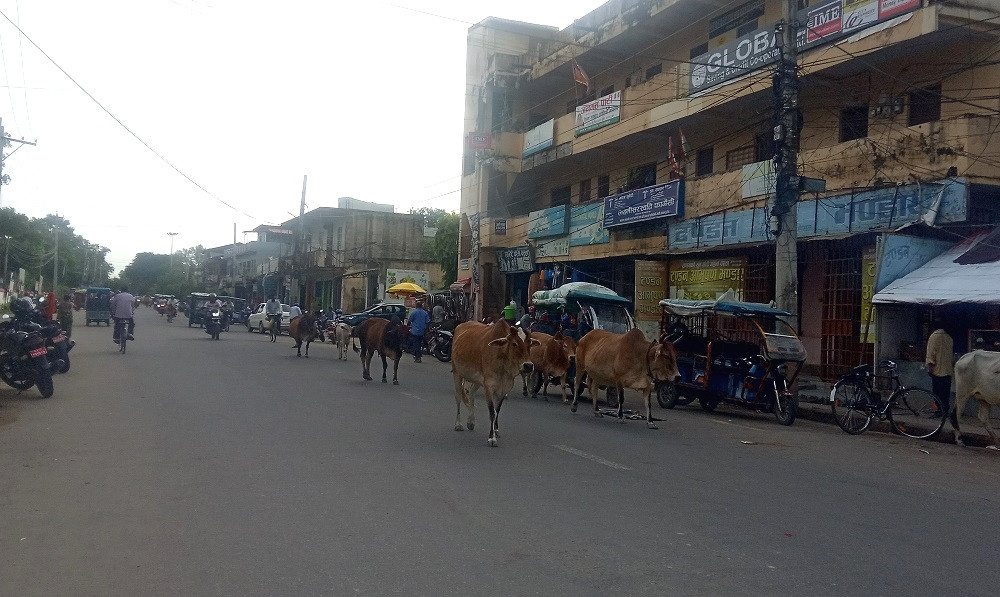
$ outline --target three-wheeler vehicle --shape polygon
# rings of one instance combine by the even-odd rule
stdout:
[[[203,308],[210,298],[210,293],[202,293],[196,292],[189,295],[187,303],[187,312],[189,320],[189,327],[196,325],[203,326]]]
[[[552,290],[535,292],[532,297],[532,304],[536,310],[536,317],[530,330],[553,334],[561,327],[564,335],[572,337],[577,343],[590,329],[601,329],[615,333],[624,334],[636,326],[630,310],[631,301],[602,285],[584,282],[570,282]],[[564,314],[568,322],[563,320]]]
[[[86,314],[85,325],[88,326],[93,322],[99,326],[102,321],[106,326],[110,326],[111,316],[110,306],[111,288],[95,287],[88,287],[86,293]]]
[[[792,326],[783,317],[790,317],[789,313],[766,304],[737,301],[730,292],[715,300],[665,299],[661,301],[661,337],[673,343],[678,353],[679,381],[659,383],[657,389],[657,400],[664,409],[698,399],[702,408],[711,413],[721,401],[765,412],[772,412],[780,424],[791,425],[796,417],[798,405],[797,398],[789,389],[806,359],[806,351]]]

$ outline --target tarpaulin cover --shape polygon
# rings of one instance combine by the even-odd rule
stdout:
[[[876,304],[913,304],[935,306],[965,303],[988,304],[1000,304],[1000,260],[983,263],[960,264],[956,262],[983,242],[995,242],[995,237],[980,235],[973,238],[962,241],[914,271],[890,283],[873,297],[872,302]]]
[[[585,282],[569,282],[553,290],[535,292],[532,298],[532,304],[539,306],[546,306],[565,305],[568,300],[578,300],[626,304],[631,303],[629,299],[622,297],[609,288],[601,285]]]
[[[770,316],[789,316],[789,313],[766,304],[737,301],[731,289],[715,300],[662,299],[659,304],[669,313],[680,316],[689,316],[702,314],[707,311],[711,311],[719,313]]]

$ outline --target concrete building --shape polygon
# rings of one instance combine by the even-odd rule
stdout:
[[[511,297],[525,304],[531,290],[569,280],[596,281],[636,300],[637,319],[649,330],[657,324],[656,296],[712,298],[731,286],[747,301],[769,302],[774,296],[774,240],[768,211],[774,195],[774,100],[772,81],[779,52],[774,34],[785,0],[611,0],[564,30],[491,18],[469,28],[459,278],[470,278],[477,315],[496,314]],[[1000,6],[991,0],[798,0],[801,121],[800,175],[825,181],[825,191],[803,193],[798,207],[799,324],[814,373],[830,379],[870,354],[877,336],[862,314],[870,312],[878,239],[916,221],[908,234],[956,240],[999,221],[1000,205],[1000,67],[994,56],[1000,37]]]
[[[443,276],[442,269],[427,252],[430,246],[426,243],[422,215],[395,213],[383,206],[376,209],[356,209],[321,207],[283,223],[281,228],[293,231],[297,238],[294,251],[282,264],[290,290],[288,300],[314,310],[342,308],[347,312],[359,311],[379,300],[386,300],[387,276],[391,286],[397,276],[418,278],[430,287],[428,291],[441,287]],[[376,206],[351,199],[350,205]]]

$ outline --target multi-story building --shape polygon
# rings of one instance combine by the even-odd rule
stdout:
[[[773,79],[781,52],[775,32],[787,0],[611,0],[564,30],[491,18],[469,28],[459,278],[471,277],[476,314],[496,314],[512,297],[523,304],[539,285],[571,280],[596,281],[636,300],[637,317],[648,329],[656,326],[656,300],[665,296],[713,298],[730,287],[746,300],[766,302],[774,298],[774,240],[769,210],[774,197],[775,103]],[[956,240],[981,225],[995,225],[1000,208],[1000,106],[1000,60],[1000,6],[991,0],[798,0],[798,66],[802,123],[798,173],[813,179],[798,202],[799,326],[816,370],[827,378],[858,362],[875,337],[862,322],[870,298],[877,237],[917,221],[929,224],[927,233]]]
[[[440,265],[428,254],[422,214],[393,213],[391,205],[380,206],[346,198],[340,202],[345,205],[361,205],[364,209],[324,207],[315,209],[282,224],[282,228],[293,231],[297,236],[294,252],[284,260],[282,269],[289,282],[289,300],[314,310],[340,308],[348,312],[359,311],[379,300],[384,300],[386,287],[393,285],[395,277],[412,275],[434,290],[442,285],[443,273]]]

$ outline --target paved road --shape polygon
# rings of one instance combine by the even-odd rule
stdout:
[[[433,360],[401,362],[400,387],[362,381],[359,361],[338,362],[330,345],[313,345],[311,359],[296,359],[287,337],[272,345],[262,336],[234,330],[217,342],[179,321],[171,325],[145,309],[128,355],[118,355],[107,328],[76,327],[73,371],[56,379],[56,397],[42,401],[35,392],[0,394],[0,594],[7,595],[767,595],[995,595],[1000,577],[995,561],[1000,455],[874,433],[852,438],[829,426],[803,420],[786,429],[767,416],[727,410],[709,415],[691,407],[660,412],[660,430],[570,412],[561,404],[514,397],[505,404],[500,448],[486,446],[488,415],[480,400],[477,431],[456,433],[449,367]]]

